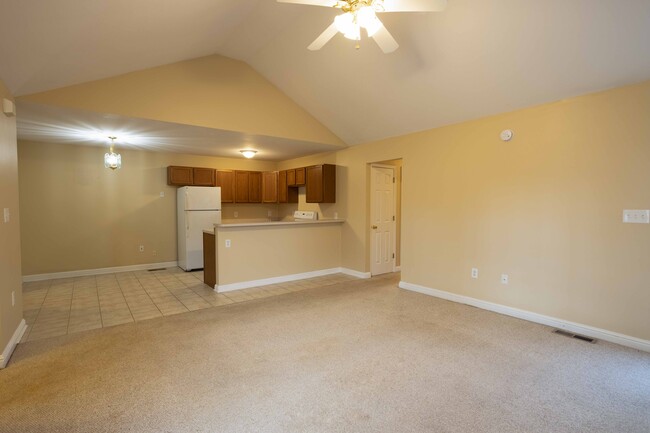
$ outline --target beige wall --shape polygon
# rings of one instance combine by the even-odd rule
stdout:
[[[19,205],[16,140],[16,117],[9,118],[0,112],[0,355],[6,347],[22,319],[21,256],[20,232],[19,219],[20,221]],[[0,104],[3,98],[13,99],[2,81],[0,79]],[[10,209],[10,219],[9,223],[3,223],[2,215],[4,207]],[[15,292],[16,305],[12,306],[12,292]]]
[[[344,146],[343,142],[317,120],[244,62],[216,55],[200,58],[130,73],[114,77],[20,97],[19,99],[50,105],[199,126],[337,145]]]
[[[650,289],[650,226],[621,224],[623,209],[649,209],[650,201],[650,82],[640,84],[438,129],[354,147],[337,153],[336,160],[346,174],[346,181],[339,188],[338,210],[348,220],[343,231],[342,266],[367,271],[368,243],[364,198],[367,190],[366,163],[403,157],[402,277],[404,281],[519,308],[650,340]],[[499,140],[499,131],[508,128],[515,130],[515,139],[507,144]],[[510,285],[500,285],[499,278],[503,272],[510,275]],[[470,268],[480,268],[480,279],[470,279]]]
[[[121,149],[123,168],[114,172],[103,167],[105,148],[20,141],[18,146],[20,187],[21,231],[23,246],[22,263],[24,275],[172,261],[176,261],[176,188],[166,185],[166,167],[170,164],[228,169],[275,170],[276,163],[262,161],[194,156],[170,153],[159,153]],[[224,205],[224,218],[232,217],[235,211],[239,212],[239,218],[266,218],[269,209],[277,215],[277,206],[253,205]],[[138,245],[145,245],[145,253],[139,253]],[[160,192],[164,192],[166,197],[160,198]]]
[[[650,270],[650,226],[621,224],[622,210],[650,208],[650,121],[650,82],[433,130],[357,146],[333,153],[279,163],[276,168],[282,169],[326,162],[337,163],[337,204],[312,206],[328,218],[335,213],[348,221],[341,227],[340,266],[361,271],[369,271],[368,188],[367,163],[402,158],[403,167],[402,204],[402,280],[650,340],[649,290]],[[34,152],[29,163],[33,171],[23,173],[24,158],[30,156],[20,143],[21,196],[30,201],[22,237],[32,264],[39,237],[56,241],[60,248],[47,254],[67,256],[74,269],[138,262],[137,246],[142,232],[161,252],[157,261],[175,260],[175,230],[163,214],[172,214],[173,204],[162,205],[157,196],[164,186],[163,167],[172,162],[192,164],[204,158],[153,154],[143,159],[137,173],[126,174],[129,159],[140,160],[125,153],[125,169],[116,174],[89,164],[101,165],[101,149],[78,149],[68,155],[75,163],[59,155],[53,144]],[[68,208],[54,201],[66,200],[64,185],[73,185],[83,198],[101,209],[69,224],[64,216],[52,210]],[[142,196],[136,209],[118,192],[126,188]],[[513,128],[516,138],[507,144],[498,139],[501,129]],[[89,244],[80,233],[96,241],[96,253],[84,254],[79,248]],[[23,184],[31,177],[45,176],[46,182],[37,182],[28,195]],[[38,215],[43,201],[54,222]],[[504,272],[510,275],[510,285],[500,285],[499,276]],[[480,279],[470,279],[470,268],[479,267]],[[295,205],[281,205],[280,214],[288,213]],[[69,171],[52,170],[50,160]],[[92,265],[88,263],[93,254],[103,259]],[[108,240],[122,232],[120,243]],[[94,214],[96,223],[85,222]],[[93,181],[102,188],[89,188]],[[52,265],[51,271],[66,270]],[[107,225],[106,220],[113,218],[115,224]]]
[[[335,268],[340,267],[341,235],[341,223],[328,223],[326,224],[311,224],[232,228],[220,227],[216,231],[218,278],[218,285],[223,285]],[[225,248],[225,239],[231,240],[231,248]]]

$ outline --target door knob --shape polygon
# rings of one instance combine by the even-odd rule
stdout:
[[[370,228],[375,229],[379,228],[375,225],[374,225]]]

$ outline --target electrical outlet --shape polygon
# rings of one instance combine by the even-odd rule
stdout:
[[[650,210],[624,210],[623,217],[623,222],[625,223],[646,224],[650,224]]]
[[[139,252],[141,252],[141,253],[145,251],[145,249],[144,245],[140,245],[139,248]]]
[[[474,279],[478,279],[479,275],[479,271],[478,268],[472,268],[471,273],[471,278]]]
[[[10,220],[10,209],[8,208],[4,208],[3,215],[4,219],[4,223],[8,223]]]
[[[507,285],[509,282],[509,276],[506,274],[502,274],[501,277],[501,283],[505,285]]]
[[[335,212],[334,215],[334,219],[337,220],[338,220],[338,212]]]
[[[238,218],[238,213],[236,210],[234,213],[234,218]]]
[[[15,306],[15,291],[12,291],[11,297],[12,301],[12,307]]]
[[[230,239],[226,239],[225,242],[225,246],[226,248],[230,248],[231,246],[231,241]]]
[[[160,196],[161,198],[165,197],[165,192],[163,191],[160,192]]]

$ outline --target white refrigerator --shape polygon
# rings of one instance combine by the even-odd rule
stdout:
[[[178,263],[181,268],[187,271],[203,268],[203,230],[214,230],[214,223],[221,223],[221,187],[196,187],[188,186],[178,188],[177,197],[178,251]]]

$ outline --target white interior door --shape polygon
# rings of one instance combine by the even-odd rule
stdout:
[[[392,272],[394,268],[395,252],[395,198],[394,167],[371,166],[371,250],[371,275],[377,275]]]

